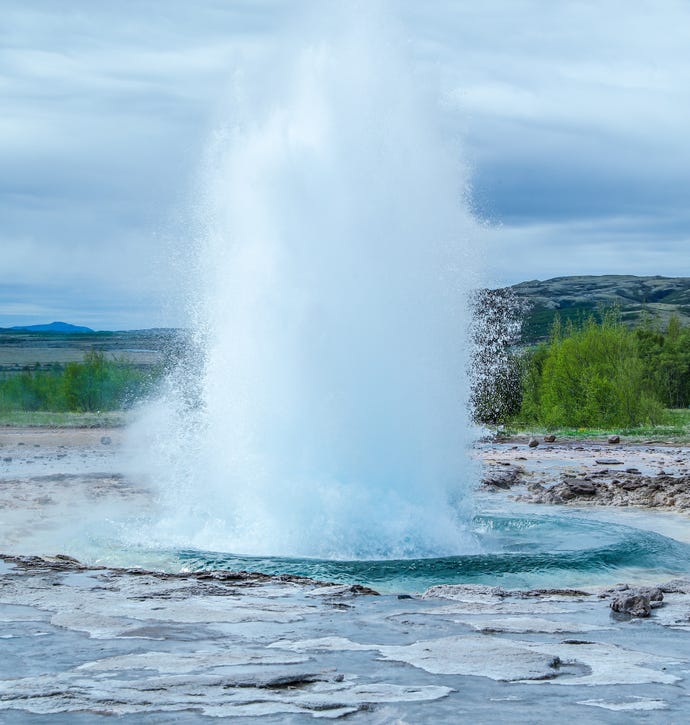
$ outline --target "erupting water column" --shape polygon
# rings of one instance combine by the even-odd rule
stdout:
[[[167,462],[156,472],[170,505],[162,537],[174,544],[242,554],[350,558],[402,558],[463,553],[471,547],[469,535],[466,388],[466,312],[471,241],[476,228],[464,204],[462,170],[425,115],[429,103],[417,92],[407,67],[395,57],[394,44],[356,27],[333,23],[332,37],[296,48],[288,60],[265,69],[260,79],[241,78],[232,123],[215,139],[208,167],[193,324],[203,332],[199,409],[193,411],[177,400],[174,443],[161,453]]]

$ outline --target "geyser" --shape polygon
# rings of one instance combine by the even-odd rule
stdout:
[[[463,202],[464,179],[456,156],[440,140],[428,99],[416,88],[413,75],[375,23],[344,23],[342,17],[329,28],[319,27],[315,41],[296,43],[254,77],[238,75],[230,122],[216,134],[205,169],[202,231],[195,246],[192,328],[199,330],[199,367],[172,375],[158,410],[158,442],[151,452],[166,514],[155,535],[163,544],[245,554],[350,559],[402,558],[465,553],[472,547],[469,523],[466,391],[466,294],[471,265],[470,247],[476,228]]]

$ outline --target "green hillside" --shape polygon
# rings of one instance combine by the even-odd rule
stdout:
[[[639,323],[646,316],[665,325],[672,314],[676,314],[683,325],[690,325],[690,277],[641,277],[629,275],[606,275],[602,276],[580,276],[560,277],[542,281],[536,280],[513,285],[510,289],[519,297],[525,299],[529,304],[523,327],[523,342],[529,343],[545,339],[557,313],[564,322],[571,319],[575,321],[581,320],[592,314],[598,316],[599,311],[616,305],[620,310],[622,320],[633,325]]]

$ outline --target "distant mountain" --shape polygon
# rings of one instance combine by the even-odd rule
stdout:
[[[57,321],[47,324],[41,324],[25,326],[14,326],[8,329],[15,331],[61,333],[94,333],[93,329],[83,326],[78,326],[63,322]]]
[[[543,281],[535,280],[513,285],[510,289],[529,302],[530,308],[525,317],[523,329],[523,341],[534,342],[547,337],[554,319],[557,313],[564,322],[570,319],[577,321],[608,307],[618,306],[623,321],[633,324],[639,323],[645,314],[663,326],[672,315],[676,314],[684,325],[690,325],[690,277],[642,277],[626,275],[607,275],[603,276],[579,276],[559,277]]]

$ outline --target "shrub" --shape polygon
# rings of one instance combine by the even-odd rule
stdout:
[[[0,409],[8,410],[47,411],[76,411],[80,412],[109,411],[130,407],[135,401],[148,393],[155,381],[158,370],[144,371],[135,367],[124,358],[108,359],[99,350],[86,353],[82,362],[68,363],[64,368],[56,365],[43,370],[38,366],[26,369],[20,373],[8,375],[0,384]]]
[[[556,323],[549,343],[535,350],[530,356],[523,379],[523,402],[520,415],[526,420],[532,420],[551,428],[567,426],[582,427],[630,427],[645,423],[656,424],[662,420],[663,407],[647,377],[636,334],[623,325],[615,310],[604,314],[600,324],[590,317],[579,329],[571,325],[564,331]]]

